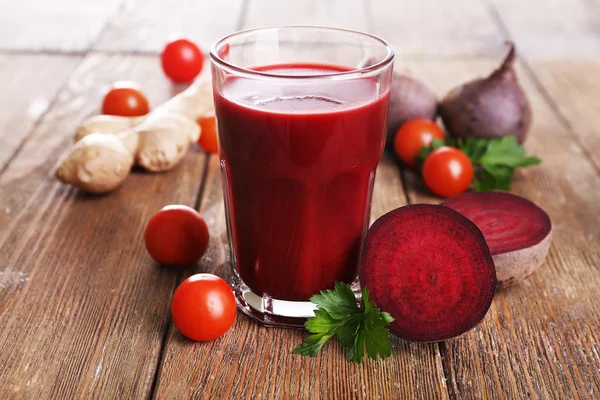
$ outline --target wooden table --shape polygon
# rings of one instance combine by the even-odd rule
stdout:
[[[141,398],[375,398],[600,399],[600,40],[600,1],[596,0],[317,0],[295,1],[241,0],[198,1],[70,0],[0,0],[0,357],[0,399]],[[75,128],[84,118],[98,112],[100,100],[109,83],[128,78],[142,83],[155,106],[179,90],[163,77],[157,55],[171,32],[185,32],[207,48],[214,39],[237,29],[288,23],[326,24],[370,31],[389,39],[398,51],[396,68],[424,80],[441,95],[451,87],[491,71],[504,53],[503,40],[514,39],[520,50],[518,73],[533,107],[535,121],[526,149],[544,159],[543,165],[518,172],[512,191],[531,199],[548,211],[554,223],[554,240],[546,263],[523,284],[498,292],[484,323],[465,336],[448,342],[420,345],[394,339],[394,355],[384,362],[347,363],[340,345],[332,343],[314,360],[290,353],[306,334],[301,331],[263,328],[240,314],[233,328],[222,339],[208,343],[192,343],[181,336],[170,321],[170,299],[178,283],[190,274],[205,271],[226,274],[227,247],[217,158],[193,148],[178,169],[160,175],[134,173],[118,191],[104,197],[89,196],[57,182],[50,173],[58,158],[70,144]],[[184,271],[156,266],[145,252],[142,234],[149,217],[162,206],[176,203],[197,206],[209,223],[213,236],[208,252],[197,266]],[[402,171],[386,154],[378,170],[372,217],[408,203],[435,202],[412,171]]]

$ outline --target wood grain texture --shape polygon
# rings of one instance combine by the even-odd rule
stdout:
[[[105,30],[94,47],[99,50],[121,51],[128,52],[161,52],[167,41],[179,35],[189,37],[207,52],[212,44],[219,38],[238,30],[245,0],[234,0],[202,1],[194,0],[166,1],[145,0],[139,1],[125,0],[122,7],[110,19]]]
[[[49,2],[45,0],[0,0],[0,49],[7,50],[70,51],[80,52],[88,49],[103,29],[108,18],[118,7],[122,0],[62,0]]]
[[[239,312],[237,319],[231,330],[217,341],[206,343],[194,343],[184,338],[174,327],[170,329],[158,380],[155,396],[160,399],[167,398],[307,398],[322,399],[380,398],[443,399],[448,397],[437,344],[419,346],[394,338],[393,357],[383,362],[367,361],[360,365],[347,363],[342,347],[336,342],[327,344],[322,352],[314,359],[291,354],[293,348],[300,343],[306,334],[298,330],[270,328],[262,327]],[[201,272],[211,272],[228,279],[230,275],[228,248],[225,227],[219,164],[214,156],[209,167],[205,193],[200,209],[209,224],[212,235],[208,251],[197,268],[186,271],[186,275]],[[379,167],[375,187],[372,215],[376,217],[406,203],[397,168],[386,155]]]
[[[0,52],[85,52],[97,41],[96,49],[113,52],[158,52],[171,34],[186,33],[206,48],[217,38],[236,29],[277,24],[323,24],[372,31],[390,40],[398,53],[397,68],[420,78],[442,95],[451,87],[492,70],[497,61],[472,55],[502,54],[504,38],[514,38],[541,86],[534,86],[523,69],[519,71],[534,108],[534,128],[526,148],[544,159],[543,165],[518,172],[514,181],[514,192],[539,203],[553,218],[555,235],[547,261],[540,270],[520,285],[498,292],[485,322],[464,337],[441,344],[417,345],[394,339],[394,357],[385,361],[348,364],[338,343],[329,344],[314,360],[290,354],[306,332],[264,328],[240,314],[230,333],[213,343],[192,343],[181,336],[170,322],[169,304],[180,276],[205,271],[228,277],[228,253],[218,160],[193,149],[178,169],[161,175],[135,173],[117,193],[103,197],[85,196],[51,178],[52,165],[69,144],[77,123],[98,111],[101,97],[111,81],[127,78],[140,82],[155,106],[178,90],[164,80],[157,57],[91,54],[77,67],[81,56],[0,55],[0,76],[4,77],[0,100],[0,172],[0,212],[0,398],[197,398],[381,398],[596,399],[600,397],[600,222],[597,215],[600,205],[598,98],[600,0],[460,0],[451,2],[438,0],[306,0],[300,1],[248,0],[191,1],[109,0],[74,1],[0,0]],[[213,233],[209,250],[198,266],[185,270],[160,268],[148,258],[141,238],[146,221],[155,210],[169,203],[195,204],[205,176],[204,194],[199,206]],[[377,170],[372,219],[407,202],[439,202],[410,170],[403,175],[410,190],[405,196],[397,167],[387,155]],[[575,62],[571,58],[595,58]]]
[[[0,96],[0,146],[0,172],[4,169],[19,147],[31,132],[35,124],[46,112],[54,100],[57,92],[81,59],[80,57],[37,55],[21,55],[7,54],[0,56],[0,76],[7,77],[3,82],[2,92]]]
[[[498,20],[505,28],[517,44],[520,50],[528,59],[537,58],[548,58],[557,59],[566,58],[577,59],[581,58],[590,59],[597,58],[600,54],[600,3],[596,0],[529,0],[525,2],[518,0],[482,0],[491,5],[491,12],[495,13]]]
[[[600,323],[600,243],[600,227],[596,215],[600,205],[600,179],[591,162],[585,158],[569,132],[564,129],[541,94],[536,89],[523,70],[519,69],[519,75],[533,107],[534,125],[526,146],[529,152],[542,156],[543,165],[518,171],[513,182],[513,192],[531,199],[547,211],[553,222],[554,235],[548,258],[541,268],[523,283],[497,293],[492,308],[482,324],[464,337],[442,344],[442,354],[451,397],[507,399],[528,398],[592,399],[600,395]],[[485,75],[496,66],[496,62],[489,60],[449,60],[439,61],[416,59],[411,61],[404,59],[404,67],[442,94],[458,83]],[[436,203],[441,200],[430,195],[415,174],[407,175],[410,202]]]
[[[398,55],[413,54],[446,55],[471,54],[488,54],[498,52],[505,38],[503,33],[498,28],[494,20],[483,3],[479,1],[465,0],[442,1],[436,0],[422,0],[418,1],[404,0],[369,0],[370,9],[371,29],[380,36],[391,42]]]
[[[549,97],[552,105],[556,109],[564,124],[583,149],[589,156],[599,171],[600,169],[600,129],[598,125],[598,113],[600,109],[600,84],[596,78],[600,75],[600,60],[590,61],[540,61],[530,61],[530,66],[535,76]],[[575,143],[571,143],[568,150],[581,157],[579,146]]]
[[[243,27],[248,29],[262,26],[298,24],[322,25],[354,29],[364,31],[368,29],[363,0],[312,0],[290,1],[256,0],[250,0]]]
[[[145,252],[142,233],[150,216],[164,205],[176,203],[194,205],[203,175],[204,154],[198,150],[189,152],[182,165],[166,174],[134,173],[118,191],[106,196],[88,196],[58,182],[49,174],[59,155],[70,145],[75,126],[85,117],[96,111],[105,85],[117,79],[129,78],[144,82],[153,104],[170,97],[171,88],[164,78],[155,58],[91,55],[79,66],[23,149],[0,178],[0,363],[0,398],[139,398],[149,396],[156,370],[161,346],[169,321],[169,300],[181,270],[158,267]]]

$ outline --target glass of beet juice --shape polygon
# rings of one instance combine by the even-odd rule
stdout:
[[[372,35],[348,30],[313,26],[281,26],[255,29],[232,34],[218,41],[211,49],[212,73],[226,216],[233,268],[233,283],[238,305],[243,312],[268,325],[301,326],[306,317],[313,316],[314,306],[308,299],[319,291],[333,288],[336,281],[354,284],[356,288],[361,248],[369,222],[372,191],[377,165],[384,148],[394,52],[388,43]]]

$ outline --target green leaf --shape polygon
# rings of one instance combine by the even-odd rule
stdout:
[[[480,166],[481,170],[476,174],[476,178],[474,182],[474,189],[477,191],[500,190],[510,190],[510,181],[514,173],[515,168],[538,164],[542,161],[536,157],[527,157],[525,153],[525,149],[519,144],[515,136],[507,136],[493,139],[487,141],[487,147],[485,151],[479,158],[478,162],[473,164]]]
[[[444,140],[437,138],[433,138],[431,145],[432,149],[434,150],[441,147],[445,146],[446,144],[445,140]]]
[[[312,357],[316,355],[320,351],[322,347],[333,335],[324,333],[320,333],[309,336],[304,342],[293,350],[293,353]]]
[[[334,290],[323,291],[318,295],[311,297],[311,301],[317,305],[314,318],[309,318],[304,325],[312,335],[308,336],[303,343],[294,350],[295,354],[314,356],[331,337],[336,336],[342,345],[346,348],[348,360],[354,362],[361,362],[366,351],[368,357],[374,359],[379,358],[388,358],[391,354],[391,344],[388,338],[389,334],[387,327],[394,319],[387,313],[380,312],[375,303],[369,300],[369,292],[365,287],[362,292],[363,300],[361,306],[357,305],[356,299],[350,286],[344,283],[336,282]]]
[[[344,322],[336,332],[337,337],[345,348],[349,349],[354,346],[354,340],[355,336],[359,333],[360,329],[360,319],[353,318]]]
[[[427,157],[433,150],[433,148],[429,146],[430,147],[422,147],[419,152],[419,154],[416,158],[417,165],[421,168],[424,162]]]
[[[536,165],[541,163],[541,159],[537,157],[533,156],[529,157],[526,157],[521,160],[515,167],[525,167],[533,165]]]
[[[486,170],[483,170],[478,173],[476,178],[474,182],[474,187],[475,191],[509,190],[510,190],[510,180],[512,176],[513,172],[513,168],[504,167],[504,169],[499,167],[493,171],[497,174],[494,174]]]
[[[380,312],[380,314],[382,318],[388,325],[392,322],[394,321],[394,319],[389,313],[385,312]]]
[[[539,164],[542,161],[536,157],[525,157],[525,148],[518,144],[516,136],[506,136],[504,137],[490,140],[486,153],[481,157],[480,162],[485,169],[492,165],[501,165],[514,168],[524,166]]]
[[[482,157],[486,152],[488,148],[489,142],[487,139],[470,137],[457,142],[457,147],[463,151],[469,158],[473,165],[479,164]]]
[[[306,321],[305,326],[308,331],[312,333],[324,333],[329,332],[336,329],[339,323],[330,316],[326,311],[321,309],[315,310],[315,316],[318,318],[311,318]]]
[[[391,343],[388,339],[388,330],[381,327],[372,327],[366,322],[367,327],[364,331],[364,340],[366,348],[367,356],[372,359],[376,359],[379,355],[383,360],[391,355]]]
[[[339,319],[351,314],[355,313],[360,310],[357,305],[355,296],[350,286],[342,283],[336,282],[335,286],[335,290],[329,290],[321,291],[320,295],[315,295],[310,298],[310,301],[316,304],[319,308],[327,311],[334,319]]]
[[[353,346],[347,347],[348,351],[347,352],[347,356],[349,361],[357,363],[361,363],[364,356],[365,338],[363,329],[359,329],[354,337]]]

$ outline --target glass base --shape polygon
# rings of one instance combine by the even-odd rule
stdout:
[[[266,326],[272,327],[303,328],[307,318],[314,317],[315,304],[309,301],[297,301],[281,300],[273,298],[267,295],[260,296],[252,292],[250,288],[245,285],[234,272],[233,288],[238,309],[248,316]],[[358,302],[361,298],[360,286],[357,278],[351,285]]]

